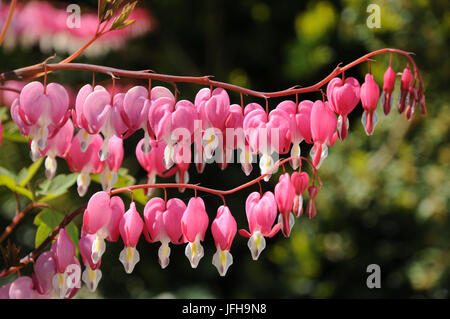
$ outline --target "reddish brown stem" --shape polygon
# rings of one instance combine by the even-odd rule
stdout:
[[[44,203],[34,202],[30,204],[22,211],[18,211],[13,219],[10,224],[6,228],[0,237],[0,243],[2,243],[11,233],[14,229],[30,211],[36,208],[48,208],[49,206]]]
[[[5,37],[8,29],[11,22],[12,18],[17,2],[17,0],[12,0],[10,4],[10,6],[7,19],[0,35],[0,45],[2,44]]]
[[[370,58],[376,55],[386,53],[396,53],[405,56],[413,66],[415,77],[418,78],[421,88],[423,88],[423,83],[415,63],[408,52],[397,49],[385,48],[371,52],[344,66],[337,66],[327,77],[315,84],[307,87],[301,87],[295,86],[285,90],[273,92],[264,92],[252,90],[227,83],[211,80],[211,76],[202,76],[198,77],[188,76],[178,76],[153,73],[149,73],[145,71],[133,71],[118,69],[110,67],[87,64],[74,63],[56,64],[47,64],[47,70],[51,71],[64,70],[74,70],[95,72],[107,74],[113,74],[121,77],[125,77],[137,79],[151,79],[173,84],[176,83],[190,83],[202,85],[209,87],[218,87],[248,95],[264,98],[264,99],[278,97],[287,96],[317,91],[335,77],[341,74],[351,68],[366,61]],[[43,64],[31,66],[0,74],[0,80],[8,80],[20,78],[28,78],[33,77],[38,73],[43,71]]]

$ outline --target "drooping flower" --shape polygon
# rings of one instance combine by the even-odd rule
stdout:
[[[101,148],[103,141],[100,135],[93,135],[91,142],[85,152],[82,151],[80,143],[80,138],[81,130],[72,139],[71,147],[66,159],[71,170],[71,171],[80,173],[77,179],[78,193],[81,197],[85,195],[91,181],[90,177],[90,173],[97,174],[102,171],[104,163],[100,161],[98,153]]]
[[[52,246],[51,250],[54,254],[55,268],[55,273],[52,279],[53,293],[60,298],[69,298],[75,294],[78,289],[77,285],[80,281],[80,276],[81,270],[79,262],[75,255],[75,246],[68,235],[67,229],[64,228],[59,231],[58,237]]]
[[[399,113],[403,113],[407,104],[409,104],[409,101],[408,101],[411,83],[413,79],[413,76],[410,70],[408,64],[403,71],[402,73],[401,82],[401,92],[400,92],[398,108]]]
[[[331,107],[339,116],[337,126],[339,137],[342,141],[346,138],[349,126],[348,115],[357,105],[360,99],[360,86],[358,80],[352,77],[349,77],[344,80],[336,77],[329,82],[327,88],[327,96]]]
[[[328,153],[327,145],[333,145],[335,138],[334,134],[337,126],[336,117],[328,102],[323,102],[319,100],[314,103],[311,113],[311,133],[314,144],[313,148],[311,148],[311,156],[313,159],[313,165],[317,168],[319,168],[323,160],[327,157]]]
[[[302,215],[303,211],[303,194],[307,187],[309,183],[309,175],[305,172],[294,172],[291,176],[291,181],[293,185],[295,190],[295,194],[293,208],[293,212],[296,217],[300,217]]]
[[[31,277],[25,276],[21,276],[15,280],[11,283],[4,286],[0,289],[0,299],[39,299],[48,297],[49,296],[44,296],[40,294],[34,287],[34,283]]]
[[[275,197],[278,208],[280,213],[278,221],[281,225],[282,231],[285,237],[289,237],[291,231],[295,221],[294,215],[292,213],[293,203],[294,205],[295,191],[294,186],[288,173],[285,173],[280,176],[279,181],[275,187]]]
[[[226,272],[233,262],[233,258],[230,252],[231,245],[237,231],[237,224],[228,207],[226,206],[219,206],[216,217],[212,223],[211,227],[211,231],[214,239],[217,251],[213,256],[212,264],[216,267],[218,271],[221,276],[225,276]]]
[[[281,229],[281,224],[277,223],[274,227],[273,225],[276,219],[277,213],[277,207],[275,198],[273,192],[267,191],[262,197],[257,191],[250,194],[246,201],[246,213],[249,226],[249,232],[243,229],[239,229],[239,234],[244,237],[249,238],[248,245],[252,255],[253,260],[257,260],[260,254],[266,247],[265,237],[272,237]]]
[[[192,268],[196,268],[200,260],[204,255],[204,251],[200,242],[203,241],[209,221],[208,215],[206,212],[204,203],[202,199],[198,197],[191,198],[181,220],[181,226],[184,242],[188,243],[185,250],[185,255],[189,260]]]
[[[386,116],[387,115],[388,115],[391,109],[391,107],[393,103],[393,96],[392,94],[394,90],[396,78],[396,75],[394,71],[391,66],[390,64],[388,68],[385,72],[383,80],[383,97],[382,95],[381,99],[383,102],[383,110]]]
[[[135,203],[131,202],[129,210],[123,215],[119,225],[120,234],[124,243],[124,248],[120,254],[119,259],[124,266],[126,273],[130,274],[133,270],[135,266],[140,260],[139,252],[137,251],[136,246],[138,242],[144,226],[144,223],[142,219],[136,209]]]
[[[147,172],[147,184],[155,184],[156,178],[157,175],[163,177],[168,177],[176,173],[175,167],[168,171],[166,169],[163,162],[164,160],[164,151],[166,148],[166,143],[163,141],[156,141],[152,139],[150,140],[151,150],[146,154],[144,153],[142,145],[146,142],[142,138],[136,146],[136,157],[139,163]],[[146,195],[151,195],[154,189],[146,189],[145,191]]]
[[[65,122],[69,115],[68,111],[69,99],[67,91],[62,85],[55,83],[51,83],[45,86],[39,82],[34,81],[27,84],[22,90],[19,97],[19,103],[17,107],[19,116],[24,124],[30,127],[29,132],[33,139],[32,150],[38,151],[37,149],[44,150],[47,146],[47,138],[53,136]],[[19,122],[18,125],[23,124]]]
[[[187,143],[190,148],[191,138],[194,132],[194,121],[197,117],[197,113],[194,104],[187,100],[175,101],[175,98],[172,94],[170,97],[162,97],[157,99],[152,102],[148,114],[148,118],[149,124],[155,136],[156,140],[161,141],[165,141],[167,145],[164,154],[164,161],[166,169],[168,169],[174,164],[173,153],[174,144],[179,143]]]
[[[79,243],[79,250],[82,257],[82,260],[85,266],[85,269],[82,274],[82,279],[85,283],[90,291],[93,292],[95,291],[102,276],[101,270],[99,269],[101,264],[101,258],[95,263],[92,259],[92,249],[97,239],[97,234],[85,234],[81,236]]]
[[[317,186],[309,186],[308,189],[309,197],[310,197],[307,208],[306,215],[309,219],[311,219],[315,217],[317,212],[314,200],[318,193],[318,189],[319,190]]]
[[[243,127],[245,136],[250,148],[251,152],[255,154],[262,154],[259,164],[261,171],[261,175],[267,174],[263,180],[268,181],[274,171],[272,169],[275,163],[272,157],[273,152],[284,154],[288,152],[290,145],[289,131],[290,127],[289,114],[281,109],[277,109],[273,110],[267,115],[265,110],[257,103],[250,103],[245,107]]]
[[[109,155],[104,164],[104,168],[100,175],[100,180],[104,191],[110,191],[118,179],[118,171],[121,166],[124,155],[123,144],[123,140],[117,136],[113,135],[109,140],[108,147],[108,151]]]
[[[46,170],[45,173],[47,178],[51,179],[55,176],[57,165],[56,157],[65,158],[70,149],[73,136],[74,128],[71,120],[69,118],[64,125],[60,129],[58,133],[51,138],[48,139],[47,148],[41,151],[40,152],[41,156],[47,156],[45,160],[45,166]]]
[[[110,221],[112,213],[111,202],[109,194],[105,192],[97,192],[90,198],[83,216],[83,232],[89,235],[95,235],[96,237],[92,243],[91,254],[91,259],[95,265],[99,262],[106,248],[105,239],[109,234],[107,227]]]
[[[99,155],[101,161],[105,160],[109,157],[108,148],[109,139],[113,136],[121,136],[127,128],[122,119],[121,113],[122,105],[126,94],[120,93],[113,96],[102,86],[96,86],[94,89],[89,83],[80,89],[76,99],[76,112],[77,124],[84,129],[79,136],[81,139],[80,143],[82,151],[85,151],[90,141],[89,135],[93,135],[102,132],[104,139]]]
[[[144,217],[145,223],[144,234],[147,240],[152,243],[158,241],[162,242],[158,252],[158,257],[159,263],[163,269],[166,268],[169,263],[170,250],[169,243],[178,244],[183,243],[182,238],[181,219],[186,208],[184,202],[176,198],[169,199],[166,204],[162,198],[154,197],[145,205],[144,212]]]
[[[362,84],[360,93],[362,105],[365,111],[363,113],[362,117],[362,121],[365,131],[368,136],[372,135],[374,129],[377,123],[378,119],[377,113],[375,111],[378,103],[379,93],[379,88],[372,75],[367,73],[365,77],[365,82]]]

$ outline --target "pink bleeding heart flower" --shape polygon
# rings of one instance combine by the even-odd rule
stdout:
[[[362,117],[362,121],[365,131],[368,136],[372,135],[374,129],[377,123],[378,119],[377,115],[375,111],[378,103],[379,93],[379,88],[372,75],[367,73],[365,77],[365,82],[362,84],[360,93],[362,105],[365,111],[363,113]]]
[[[5,90],[0,93],[0,99],[2,104],[8,106],[9,108],[17,97],[18,99],[20,94],[14,91]],[[7,87],[19,90],[22,90],[25,85],[25,83],[23,82],[11,80],[12,81],[5,81],[4,84]]]
[[[176,165],[175,179],[176,183],[181,184],[189,184],[189,174],[188,172],[191,160],[191,148],[182,144],[178,144],[174,151],[174,154],[173,158]],[[184,192],[185,188],[183,187],[179,187],[179,192]]]
[[[9,295],[9,291],[12,283],[8,283],[1,287],[0,288],[0,300],[10,299]]]
[[[336,130],[337,125],[336,121],[336,117],[330,106],[329,102],[323,102],[319,100],[313,104],[313,107],[311,113],[311,128],[312,138],[314,142],[314,146],[311,149],[311,156],[313,159],[313,165],[317,168],[319,168],[323,160],[327,157],[328,151],[327,144],[330,145],[330,140],[332,144],[334,139],[333,135]]]
[[[196,109],[192,103],[186,100],[179,101],[175,104],[175,97],[161,97],[154,101],[153,101],[149,111],[149,123],[158,141],[165,141],[167,145],[164,151],[164,163],[167,170],[174,164],[173,158],[174,154],[173,149],[178,144],[183,144],[184,147],[190,147],[194,130],[194,122],[197,117]]]
[[[82,279],[88,287],[89,291],[93,292],[95,291],[102,276],[101,270],[99,269],[101,264],[101,258],[96,264],[92,259],[92,248],[95,244],[97,237],[95,234],[85,234],[80,237],[79,243],[79,250],[82,257],[83,262],[85,266],[85,269],[82,274]]]
[[[127,274],[130,274],[133,270],[135,266],[140,260],[139,253],[136,248],[139,238],[143,230],[144,224],[142,219],[136,209],[135,203],[131,202],[129,210],[123,215],[119,225],[120,234],[124,243],[124,248],[120,254],[119,259],[122,263]]]
[[[103,191],[96,193],[90,198],[83,216],[83,232],[87,234],[91,234],[96,236],[95,240],[92,244],[91,253],[91,258],[95,264],[98,263],[106,249],[105,238],[109,236],[108,227],[112,215],[111,200],[109,194]]]
[[[15,107],[21,119],[21,123],[17,123],[20,127],[24,124],[29,126],[29,133],[32,137],[33,141],[31,146],[32,150],[35,154],[47,147],[47,139],[57,133],[60,127],[64,124],[68,117],[69,97],[67,91],[62,85],[55,83],[51,83],[45,86],[39,82],[35,81],[26,85],[22,90],[19,97],[19,104]]]
[[[112,97],[108,91],[103,86],[97,86],[93,89],[91,85],[87,84],[81,89],[76,101],[76,107],[77,116],[81,108],[81,115],[79,115],[81,122],[81,126],[85,131],[91,135],[101,132],[104,137],[102,148],[99,154],[101,160],[103,161],[108,158],[108,143],[110,138],[115,135],[120,136],[124,133],[127,128],[123,120],[122,121],[121,111],[125,95],[121,93]],[[84,150],[89,142],[89,137],[86,144],[82,144]],[[84,132],[79,136],[83,138],[85,137]],[[90,93],[86,95],[89,91]]]
[[[154,137],[154,133],[151,128],[148,120],[149,118],[149,110],[152,103],[160,98],[174,98],[172,93],[167,88],[159,86],[152,88],[149,92],[145,87],[137,86],[130,89],[126,94],[124,99],[123,108],[121,112],[123,118],[130,131],[135,131],[141,128],[144,130],[144,143],[141,145],[143,154],[147,154],[151,151],[150,136]]]
[[[239,149],[243,150],[245,146],[245,138],[243,130],[243,110],[241,106],[236,104],[232,104],[229,110],[229,114],[225,122],[225,134],[223,134],[223,139],[221,155],[218,165],[223,170],[226,168],[228,163],[233,161],[234,150]]]
[[[327,96],[330,103],[330,107],[338,114],[340,115],[338,119],[338,125],[337,123],[339,137],[342,141],[346,138],[348,131],[349,124],[347,115],[357,106],[360,99],[360,85],[357,79],[350,77],[344,80],[336,77],[329,82],[327,88]]]
[[[184,202],[179,199],[173,198],[165,203],[163,199],[155,197],[151,199],[145,206],[144,211],[144,219],[145,221],[144,234],[147,240],[152,243],[158,241],[162,242],[158,252],[158,257],[159,263],[163,269],[167,267],[169,263],[170,250],[169,243],[178,244],[183,243],[182,239],[181,219],[186,209]]]
[[[112,136],[109,140],[108,145],[108,153],[109,155],[105,162],[104,168],[100,175],[100,180],[104,191],[110,191],[113,186],[114,186],[118,179],[118,171],[121,166],[124,155],[123,143],[122,139],[116,136]]]
[[[47,156],[45,162],[45,166],[46,170],[45,173],[47,178],[51,179],[55,176],[57,165],[56,157],[65,158],[70,149],[74,131],[74,128],[71,120],[70,119],[60,128],[59,133],[52,137],[48,139],[48,143],[47,148],[40,152],[41,156]]]
[[[19,102],[19,98],[16,98],[11,105],[10,112],[12,120],[13,120],[18,127],[22,136],[27,136],[30,134],[31,126],[26,124],[22,119],[22,118],[19,113],[19,107],[20,109]]]
[[[393,101],[393,96],[392,94],[394,90],[396,78],[396,75],[390,64],[387,70],[386,70],[384,74],[383,91],[383,95],[381,99],[383,102],[383,110],[386,116],[387,115],[388,115],[391,109],[391,108]]]
[[[34,275],[36,290],[41,294],[46,295],[50,293],[53,289],[53,285],[52,280],[56,273],[56,264],[54,255],[54,251],[48,251],[41,254],[37,259],[34,265]]]
[[[283,154],[287,153],[290,147],[290,138],[289,134],[290,124],[288,113],[280,109],[272,110],[267,117],[267,113],[258,103],[250,103],[245,107],[243,127],[245,136],[252,152],[262,154],[259,164],[261,171],[261,175],[267,174],[264,178],[265,182],[269,180],[271,176],[275,171],[273,169],[274,161],[271,155],[274,151]]]
[[[147,171],[147,184],[155,184],[157,175],[163,177],[168,177],[176,173],[176,169],[172,168],[171,170],[167,171],[164,165],[164,152],[166,148],[166,142],[160,141],[150,140],[151,150],[146,154],[144,153],[142,145],[146,142],[142,138],[137,145],[136,150],[136,157],[139,163],[143,169]],[[149,196],[153,193],[153,189],[146,189],[145,194]]]
[[[307,187],[309,183],[309,175],[305,172],[294,172],[291,176],[291,181],[294,187],[295,193],[293,208],[293,212],[296,217],[300,217],[302,215],[303,211],[303,194]]]
[[[250,232],[243,229],[238,230],[241,236],[249,238],[248,245],[252,255],[253,260],[257,260],[260,254],[266,247],[265,237],[273,237],[281,228],[280,222],[273,226],[277,216],[277,205],[273,192],[268,191],[261,197],[260,193],[254,192],[250,194],[246,201],[246,213]]]
[[[290,175],[287,173],[285,173],[280,176],[279,181],[275,187],[275,197],[278,209],[280,213],[278,221],[281,225],[282,231],[285,237],[289,237],[293,226],[295,221],[294,215],[291,213],[292,211],[295,195],[295,190],[294,186],[291,181]]]
[[[237,224],[228,207],[226,206],[219,206],[216,217],[212,223],[211,227],[211,231],[214,239],[217,250],[213,257],[212,263],[218,270],[220,276],[225,276],[226,272],[233,262],[233,258],[230,252],[231,245],[237,231]]]
[[[403,113],[407,104],[409,104],[409,101],[407,101],[409,95],[411,83],[413,79],[413,76],[409,68],[408,64],[403,71],[402,73],[401,82],[401,92],[400,92],[398,108],[399,113]]]
[[[290,157],[299,157],[301,152],[300,148],[300,144],[304,139],[300,131],[300,127],[297,124],[297,105],[293,101],[287,100],[282,102],[275,108],[278,110],[283,110],[288,115],[289,119],[289,130],[286,136],[288,139],[290,135],[290,142],[293,144],[291,150]],[[289,161],[290,165],[294,170],[298,168],[299,164],[299,158],[294,158]]]
[[[3,294],[5,298],[3,299],[39,299],[39,294],[34,288],[34,284],[32,278],[27,276],[21,276],[11,283],[5,286]],[[7,294],[6,292],[7,289]]]
[[[118,240],[120,233],[119,225],[122,218],[125,212],[125,206],[121,198],[117,196],[113,196],[110,200],[111,215],[108,223],[106,226],[107,235],[106,239],[111,242],[115,242]]]
[[[67,229],[64,228],[59,231],[58,237],[51,247],[51,251],[54,253],[55,269],[55,274],[52,279],[53,293],[60,298],[71,298],[78,289],[77,285],[80,281],[81,268],[78,260],[75,255],[75,246],[68,235]]]
[[[188,243],[185,250],[185,255],[189,260],[192,268],[196,268],[200,260],[204,255],[204,250],[200,242],[203,241],[209,222],[208,214],[206,212],[204,202],[200,197],[190,198],[186,209],[181,220],[181,226],[184,242]]]
[[[66,157],[67,162],[71,171],[80,173],[77,179],[78,193],[81,197],[85,195],[90,183],[90,173],[97,174],[101,172],[103,168],[104,162],[101,162],[98,156],[98,153],[101,148],[103,140],[99,134],[93,135],[91,142],[84,153],[81,149],[79,136],[83,133],[79,130],[78,134],[73,137],[70,150]]]
[[[307,208],[306,216],[310,219],[314,218],[315,217],[317,213],[315,204],[314,200],[317,195],[319,190],[317,186],[309,186],[308,189],[309,197],[310,197]]]
[[[201,141],[196,141],[199,145],[197,146],[202,153],[203,159],[199,162],[204,166],[204,161],[211,159],[216,149],[222,148],[221,141],[223,145],[223,140],[222,136],[226,126],[226,122],[230,112],[230,101],[227,91],[221,88],[217,88],[211,91],[209,88],[202,88],[197,94],[195,98],[195,107],[197,111],[197,118],[201,121],[199,127],[202,137]],[[202,170],[203,166],[198,169]]]

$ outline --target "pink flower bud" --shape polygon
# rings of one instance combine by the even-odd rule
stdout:
[[[364,109],[365,110],[362,116],[362,121],[367,135],[371,135],[374,129],[377,122],[377,116],[375,112],[378,103],[379,93],[379,88],[377,84],[374,80],[372,74],[366,74],[365,78],[365,82],[361,85],[361,102]]]
[[[413,79],[413,75],[409,69],[409,65],[408,67],[407,65],[403,71],[401,79],[401,91],[399,101],[398,109],[399,113],[403,113],[405,109],[407,103],[406,102],[407,97],[409,93],[411,83]]]
[[[294,222],[293,215],[291,213],[293,206],[295,195],[295,190],[290,177],[288,173],[285,173],[280,176],[279,181],[275,187],[275,197],[278,208],[280,212],[279,222],[280,222],[282,226],[282,230],[285,237],[289,237]]]
[[[191,198],[181,220],[181,227],[184,241],[188,243],[185,250],[185,253],[191,264],[192,268],[196,268],[200,260],[204,254],[203,248],[199,241],[203,241],[209,221],[208,215],[206,212],[204,203],[202,199],[198,197]]]
[[[268,191],[261,197],[257,191],[250,194],[246,201],[246,213],[250,232],[243,229],[239,229],[239,234],[244,237],[250,238],[248,244],[253,259],[257,260],[261,252],[266,246],[264,237],[272,237],[281,229],[281,224],[279,223],[273,226],[277,215],[277,207],[274,195],[272,192]]]
[[[383,103],[383,110],[385,114],[385,115],[389,114],[391,108],[392,102],[392,95],[395,85],[396,75],[391,66],[392,65],[390,65],[384,74],[383,91],[384,96]]]
[[[142,219],[136,209],[135,203],[132,202],[129,209],[123,216],[120,222],[119,226],[120,234],[124,243],[124,248],[120,254],[119,259],[124,266],[125,270],[128,274],[132,272],[135,266],[140,259],[138,251],[136,250],[136,246],[143,229],[144,223]]]
[[[104,231],[103,228],[105,228],[110,220],[112,212],[110,205],[110,197],[108,193],[104,192],[96,192],[90,199],[88,203],[87,208],[84,213],[83,220],[83,230],[88,234],[95,234]]]
[[[47,294],[51,291],[52,287],[52,280],[56,272],[56,264],[53,251],[48,251],[41,254],[36,261],[34,265],[34,270],[36,282],[35,281],[37,291],[42,294]]]
[[[338,125],[338,129],[339,137],[343,140],[346,138],[348,129],[348,122],[347,117],[350,112],[355,108],[359,101],[360,97],[360,87],[359,83],[355,78],[351,77],[345,79],[345,80],[336,77],[329,82],[327,88],[327,97],[330,102],[330,106],[336,113],[340,115],[341,121],[340,120],[341,126]]]
[[[312,149],[313,164],[316,168],[320,167],[321,163],[327,154],[327,149],[326,144],[333,140],[333,136],[336,130],[336,117],[334,113],[331,109],[329,103],[318,100],[314,104],[311,113],[311,128],[312,138],[314,142],[314,146]]]
[[[303,195],[302,195],[306,189],[309,183],[309,175],[305,172],[297,173],[299,172],[294,172],[291,176],[291,181],[294,187],[295,191],[295,195],[293,208],[293,212],[296,217],[300,217],[302,215],[303,211]]]
[[[214,238],[217,250],[213,257],[213,264],[218,269],[220,276],[225,276],[226,272],[233,262],[233,258],[230,252],[231,245],[237,231],[237,225],[235,220],[227,206],[220,206],[218,210],[217,215],[211,226],[211,231]]]

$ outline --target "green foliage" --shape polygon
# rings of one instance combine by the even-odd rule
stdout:
[[[49,209],[44,209],[34,218],[34,223],[37,227],[35,239],[35,248],[39,247],[44,241],[64,219],[65,215],[57,211]],[[77,226],[72,222],[66,226],[69,236],[76,247],[78,252],[79,232]]]
[[[31,200],[33,200],[34,196],[32,192],[28,189],[24,187],[28,179],[28,175],[35,175],[36,166],[34,166],[35,162],[29,169],[25,169],[25,171],[21,171],[18,177],[12,172],[0,166],[0,186],[5,186],[11,190],[12,192],[16,192],[27,197]]]
[[[55,198],[62,195],[66,193],[71,186],[74,185],[77,179],[78,175],[77,173],[67,174],[60,174],[54,177],[53,179],[49,180],[48,179],[41,183],[37,192],[37,195],[41,195],[44,196],[38,200],[45,202]]]

